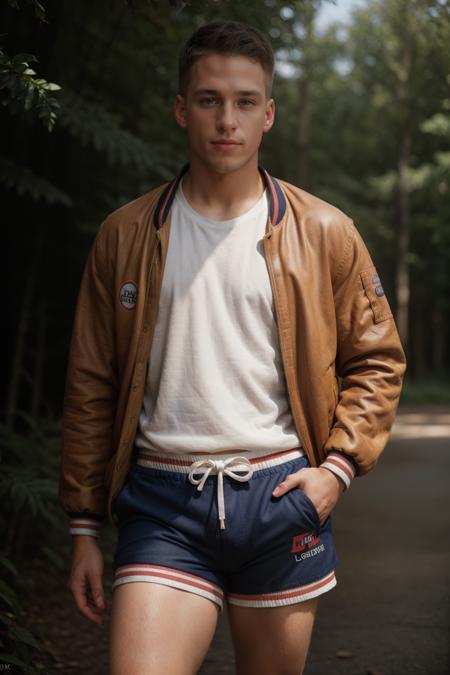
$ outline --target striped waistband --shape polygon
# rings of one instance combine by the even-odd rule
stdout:
[[[271,450],[251,451],[246,452],[238,450],[232,453],[220,454],[215,453],[201,454],[190,454],[182,455],[171,453],[153,453],[150,451],[142,449],[136,453],[135,463],[144,467],[161,470],[189,474],[194,463],[211,460],[215,462],[219,461],[224,462],[236,458],[244,458],[251,464],[253,471],[256,471],[273,467],[297,459],[305,454],[302,447],[294,448],[275,452]]]

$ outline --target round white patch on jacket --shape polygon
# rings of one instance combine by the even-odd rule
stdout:
[[[137,298],[137,285],[133,282],[128,282],[123,284],[120,290],[120,301],[122,305],[125,309],[130,310],[134,309],[136,304]]]

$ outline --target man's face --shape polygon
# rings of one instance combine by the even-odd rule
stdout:
[[[189,80],[185,96],[177,95],[175,102],[175,116],[179,125],[187,130],[188,140],[191,159],[195,159],[211,170],[223,174],[231,173],[238,170],[252,160],[257,160],[258,150],[263,134],[270,130],[274,121],[275,107],[273,99],[266,100],[266,78],[262,66],[246,57],[237,55],[208,54],[198,58],[190,69]]]

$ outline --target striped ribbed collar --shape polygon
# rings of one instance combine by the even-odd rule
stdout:
[[[271,176],[260,164],[258,168],[269,195],[269,214],[271,225],[278,225],[285,213],[286,209],[286,199],[282,190],[277,180]],[[189,163],[187,163],[176,177],[170,181],[163,191],[158,201],[153,218],[153,222],[156,228],[160,229],[166,221],[170,211],[177,188],[183,176],[189,168]]]

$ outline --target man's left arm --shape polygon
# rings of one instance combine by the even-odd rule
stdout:
[[[387,442],[399,401],[406,364],[405,356],[389,304],[384,293],[379,276],[364,242],[353,223],[349,221],[344,255],[338,266],[333,285],[336,316],[337,340],[336,372],[342,380],[340,396],[335,412],[334,423],[324,447],[326,455],[324,462],[317,468],[305,469],[288,477],[273,495],[279,496],[296,486],[301,487],[314,503],[322,522],[332,509],[343,491],[349,487],[353,477],[365,475],[374,467]]]
[[[406,365],[405,356],[390,307],[375,266],[359,233],[351,222],[349,226],[351,238],[347,246],[347,252],[341,263],[334,285],[337,333],[336,373],[342,378],[340,397],[335,412],[335,421],[324,447],[327,456],[325,463],[339,459],[347,462],[358,476],[366,474],[374,467],[388,440],[397,409]]]

